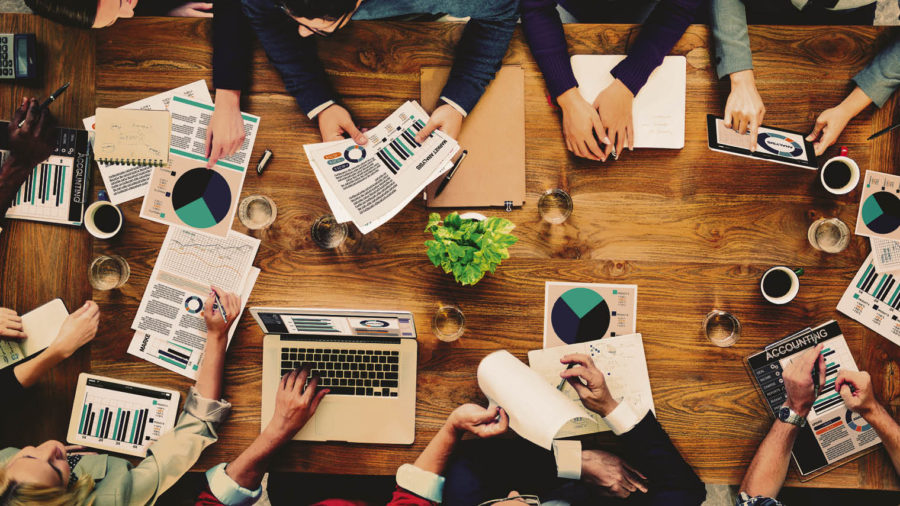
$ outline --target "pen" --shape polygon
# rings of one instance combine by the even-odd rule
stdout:
[[[225,311],[217,292],[213,291],[216,306],[217,306],[224,322],[225,322],[226,326],[228,322],[227,318],[227,314]]]
[[[565,386],[567,383],[567,379],[563,378],[560,382],[557,387],[557,390],[562,391],[564,390]],[[576,365],[574,362],[569,364],[566,368],[567,371]]]
[[[814,389],[814,399],[819,396],[819,378],[820,370],[819,359],[817,355],[812,372],[812,378]]]
[[[43,110],[47,107],[53,102],[69,87],[71,83],[67,82],[51,94],[44,102],[39,105],[39,110]],[[23,126],[25,122],[24,118],[18,125],[19,129]]]
[[[876,138],[889,132],[895,129],[900,128],[900,122],[898,122],[890,126],[875,133],[867,138],[867,141]]]
[[[445,188],[455,174],[460,165],[467,155],[467,150],[463,150],[460,156],[455,163],[444,180],[440,184],[437,189],[435,193],[435,198],[439,196]]]

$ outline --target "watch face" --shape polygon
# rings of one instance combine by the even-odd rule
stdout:
[[[777,418],[782,421],[786,421],[790,415],[790,410],[788,407],[784,406],[778,410],[777,414]]]

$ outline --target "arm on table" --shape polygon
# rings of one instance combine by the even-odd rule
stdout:
[[[16,110],[8,128],[10,154],[0,169],[0,216],[4,216],[9,208],[16,193],[32,170],[37,164],[49,157],[53,149],[53,129],[56,122],[49,110],[40,108],[36,99],[23,99],[22,103]],[[22,128],[17,126],[25,119]]]

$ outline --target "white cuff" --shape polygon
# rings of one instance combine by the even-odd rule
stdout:
[[[252,504],[259,498],[262,492],[262,486],[252,491],[242,487],[235,482],[225,471],[226,463],[221,463],[207,471],[206,476],[211,493],[225,506],[243,506]]]
[[[581,441],[577,440],[554,440],[552,446],[553,453],[556,461],[557,471],[558,478],[577,480],[581,478],[581,454],[582,448]]]
[[[441,96],[440,99],[452,107],[456,110],[465,118],[467,115],[467,113],[463,108],[453,101],[444,96]]]
[[[307,113],[308,118],[312,120],[321,112],[328,107],[335,104],[334,100],[330,100],[316,107]]]
[[[639,417],[628,404],[624,402],[620,402],[618,406],[603,419],[605,423],[609,426],[616,435],[620,435],[629,431],[635,427],[640,421],[642,417]]]
[[[414,494],[430,501],[438,503],[442,502],[442,494],[445,478],[441,476],[421,469],[411,464],[403,464],[398,470],[396,476],[397,485],[402,488]]]

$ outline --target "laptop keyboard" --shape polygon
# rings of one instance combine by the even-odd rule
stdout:
[[[281,359],[281,376],[307,365],[312,369],[310,378],[317,375],[320,379],[319,387],[327,387],[330,391],[329,395],[348,395],[382,397],[398,397],[399,351],[301,348],[282,348]]]

